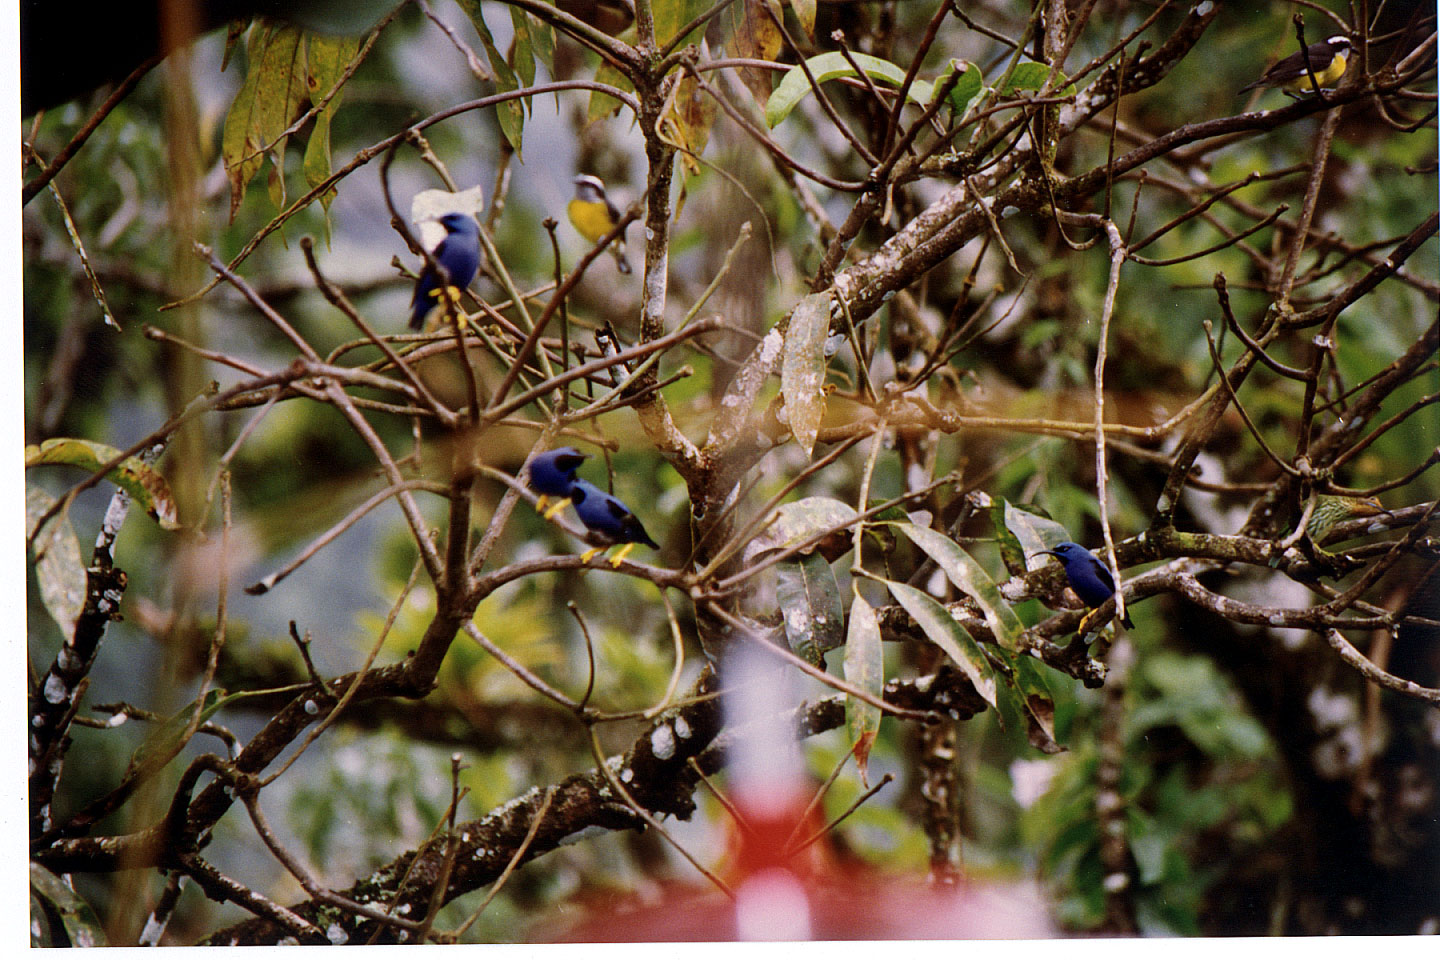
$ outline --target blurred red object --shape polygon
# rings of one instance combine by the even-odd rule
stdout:
[[[924,878],[889,874],[841,857],[824,836],[797,853],[796,849],[825,826],[821,805],[806,812],[815,790],[785,719],[795,702],[786,685],[787,673],[762,656],[728,664],[727,686],[739,694],[726,701],[727,727],[737,735],[728,752],[728,795],[743,822],[729,821],[726,857],[715,871],[734,892],[734,901],[713,886],[671,884],[639,905],[629,898],[587,904],[588,917],[555,936],[552,921],[540,938],[560,942],[753,941],[1047,938],[1057,936],[1039,892],[1028,887],[966,883],[953,886],[930,884]]]

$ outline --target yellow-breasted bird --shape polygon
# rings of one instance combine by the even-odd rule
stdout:
[[[575,195],[567,204],[567,213],[573,226],[588,242],[596,243],[615,227],[620,218],[619,210],[607,199],[603,182],[600,178],[590,175],[579,175],[574,178]],[[626,258],[623,233],[613,243],[610,249],[620,273],[629,274],[633,271]]]
[[[1345,73],[1351,51],[1351,41],[1345,35],[1334,35],[1321,42],[1309,45],[1307,49],[1310,67],[1307,71],[1305,55],[1298,51],[1276,63],[1257,80],[1240,89],[1240,94],[1259,87],[1282,87],[1289,95],[1311,91],[1310,70],[1321,88],[1332,87]]]

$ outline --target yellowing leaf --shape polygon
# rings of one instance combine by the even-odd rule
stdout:
[[[163,476],[135,457],[129,457],[110,470],[106,478],[132,495],[165,530],[179,529],[175,500]],[[25,452],[25,468],[44,465],[65,465],[77,467],[93,473],[118,456],[121,451],[106,445],[76,438],[52,438],[37,446],[27,446]]]
[[[681,149],[680,159],[690,177],[700,174],[700,167],[695,158],[703,154],[718,109],[714,100],[703,92],[694,78],[687,75],[678,82],[672,105],[660,122],[662,138]]]
[[[806,34],[813,40],[816,15],[816,0],[790,0],[790,5]]]
[[[773,60],[781,48],[782,38],[777,25],[766,9],[765,0],[742,0],[732,5],[727,14],[732,22],[730,44],[734,57]],[[740,78],[763,109],[770,96],[773,85],[771,70],[743,66],[739,71]]]
[[[234,219],[248,184],[263,166],[267,147],[283,156],[284,144],[278,141],[279,136],[298,115],[303,101],[308,98],[304,49],[301,43],[302,33],[297,27],[259,22],[252,27],[247,50],[248,59],[246,79],[227,113],[222,133],[222,154],[231,189],[230,220]]]

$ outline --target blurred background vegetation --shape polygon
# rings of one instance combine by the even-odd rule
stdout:
[[[1440,726],[1434,706],[1368,685],[1313,632],[1237,622],[1165,591],[1134,606],[1135,629],[1109,646],[1104,687],[1043,665],[1060,753],[1035,750],[1023,719],[994,709],[954,722],[947,814],[957,840],[940,855],[968,882],[1028,888],[1057,931],[1199,935],[1436,932]],[[415,651],[436,613],[436,594],[424,572],[383,631],[417,561],[412,533],[391,504],[371,512],[266,594],[241,592],[285,564],[377,490],[375,457],[331,404],[289,398],[232,449],[258,408],[208,413],[175,436],[157,466],[173,492],[183,533],[133,513],[116,540],[114,562],[128,574],[120,620],[107,626],[52,807],[57,824],[114,788],[155,726],[199,696],[226,570],[225,642],[213,684],[227,691],[267,691],[308,681],[292,622],[321,677],[355,671],[383,633],[377,665]],[[316,181],[313,119],[268,155],[240,198],[225,170],[225,129],[269,20],[241,18],[206,33],[142,77],[23,213],[26,444],[77,437],[125,450],[207,389],[242,377],[200,349],[276,373],[297,355],[291,342],[227,284],[173,310],[210,279],[191,242],[207,244],[224,263]],[[358,703],[262,795],[272,829],[323,883],[339,891],[421,844],[445,823],[457,753],[463,821],[594,765],[585,727],[463,636],[450,647],[431,694]],[[1109,266],[1104,243],[1072,251],[1052,215],[998,212],[1000,236],[978,236],[867,319],[870,380],[901,383],[941,332],[969,319],[984,328],[917,388],[938,407],[974,416],[1088,421]],[[719,274],[703,315],[723,318],[725,330],[664,357],[662,376],[691,369],[662,393],[679,430],[700,444],[741,361],[809,289],[825,248],[808,196],[838,226],[855,195],[796,179],[721,113],[676,181],[665,315],[670,330]],[[594,119],[588,92],[567,90],[526,100],[522,135],[490,110],[466,111],[423,131],[454,185],[484,187],[483,221],[518,288],[541,291],[557,270],[543,220],[552,218],[564,270],[590,249],[562,215],[576,172],[600,174],[621,210],[647,193],[646,145],[629,111]],[[1370,29],[1372,73],[1430,35],[1432,69],[1411,85],[1432,97],[1405,105],[1412,131],[1364,98],[1343,106],[1320,189],[1294,309],[1317,307],[1382,259],[1437,206],[1432,7],[1390,2]],[[506,89],[501,54],[527,85],[514,27],[544,25],[501,3],[435,2],[318,13],[300,26],[313,51],[386,21],[328,117],[329,170],[434,112]],[[674,665],[669,617],[646,579],[561,568],[518,577],[483,598],[473,617],[485,636],[548,683],[578,698],[594,671],[593,702],[607,711],[644,710],[662,696]],[[1240,323],[1253,331],[1274,301],[1264,264],[1283,257],[1294,231],[1267,226],[1241,243],[1165,266],[1125,265],[1113,307],[1105,385],[1109,420],[1145,427],[1173,415],[1216,380],[1203,323],[1223,328],[1212,279],[1223,272]],[[867,481],[874,504],[956,471],[959,479],[911,505],[960,542],[999,584],[1010,575],[977,494],[1034,508],[1088,547],[1102,543],[1092,440],[1004,428],[891,432]],[[340,180],[329,203],[310,202],[263,240],[236,271],[323,356],[364,338],[317,290],[299,242],[313,236],[319,267],[381,334],[402,331],[417,258],[390,224],[377,158]],[[1169,152],[1072,208],[1105,213],[1137,240],[1256,170],[1265,175],[1138,252],[1155,261],[1191,256],[1288,204],[1287,224],[1302,207],[1324,111]],[[1168,75],[1061,137],[1051,174],[1077,176],[1185,124],[1291,103],[1280,92],[1235,93],[1296,44],[1290,6],[1229,3]],[[584,917],[655,901],[668,884],[702,881],[654,832],[615,831],[557,849],[517,870],[462,940],[546,940]],[[884,720],[869,771],[898,777],[845,820],[831,842],[838,859],[898,874],[940,872],[920,768],[934,753],[918,724]],[[1339,315],[1325,397],[1360,385],[1433,336],[1440,278],[1433,232],[1401,269]],[[582,474],[612,481],[662,547],[643,562],[683,570],[693,547],[692,492],[628,407],[583,424],[584,436],[611,444]],[[1395,386],[1369,423],[1412,411],[1337,471],[1336,481],[1360,491],[1418,472],[1379,498],[1392,511],[1435,501],[1440,478],[1419,468],[1438,444],[1432,338],[1428,373]],[[847,46],[908,68],[937,3],[820,1],[785,5],[786,26],[805,57]],[[1211,490],[1188,488],[1176,519],[1181,529],[1233,535],[1280,471],[1231,407],[1198,458]],[[986,0],[946,18],[917,75],[933,83],[954,57],[995,83],[1033,12],[1026,3]],[[170,882],[164,871],[70,870],[74,890],[94,912],[67,929],[135,943]],[[635,277],[598,258],[567,301],[573,340],[608,322],[627,345],[641,336],[643,224],[628,231]],[[1179,437],[1110,448],[1109,520],[1117,542],[1150,526]],[[220,872],[282,905],[308,899],[236,808],[218,822],[204,853]],[[811,96],[768,134],[795,159],[840,180],[864,180],[868,168]],[[1173,5],[1099,0],[1065,65],[1071,76],[1152,17],[1150,53],[1193,12]],[[22,124],[35,178],[113,89],[48,91],[39,82]],[[1293,452],[1307,384],[1260,370],[1240,394],[1258,432],[1284,457]],[[1364,596],[1385,609],[1436,617],[1436,550],[1423,536]],[[88,834],[120,837],[158,822],[190,757],[223,747],[205,733]],[[1310,607],[1326,597],[1260,563],[1208,570],[1208,589],[1268,608]],[[1389,672],[1435,688],[1440,671],[1434,626],[1350,636]],[[852,261],[864,259],[957,182],[928,170],[889,194],[858,235]],[[454,439],[407,416],[367,417],[396,458],[420,452],[408,475],[447,482]],[[573,538],[522,506],[499,533],[491,568],[579,551]],[[685,849],[712,867],[734,854],[731,815],[704,790],[694,819],[665,821]],[[162,941],[188,944],[251,915],[186,885]],[[744,518],[786,486],[813,458],[782,441],[745,473]],[[789,493],[857,504],[872,444],[864,440]],[[32,684],[55,662],[63,638],[36,574],[28,583],[27,634]],[[738,0],[709,26],[705,53],[797,62],[795,50],[744,48],[740,18],[762,6]],[[842,430],[864,404],[849,344],[832,356],[825,429]],[[276,692],[233,702],[212,718],[245,745],[293,696]],[[600,60],[560,29],[532,81],[595,78]],[[497,425],[477,442],[483,465],[518,475],[537,431]],[[401,147],[388,178],[402,216],[413,194],[446,185],[416,148]],[[823,88],[868,143],[883,137],[886,117],[862,84]],[[78,496],[67,512],[86,561],[112,490],[104,483]],[[818,785],[852,746],[843,726],[806,740],[804,759]],[[630,9],[576,0],[559,8],[633,44]],[[906,543],[865,553],[871,572],[904,582],[926,558]],[[934,671],[929,645],[887,643],[886,678]],[[1006,593],[1027,628],[1054,617],[1059,581],[1045,593]],[[58,498],[86,473],[54,465],[28,470],[27,483]],[[474,526],[483,533],[507,486],[482,476],[473,489]],[[223,541],[210,488],[226,451],[234,521]],[[675,593],[687,655],[684,690],[702,663],[694,611]],[[847,809],[866,788],[847,771],[824,797],[825,820]],[[446,358],[424,368],[438,394],[460,403],[462,380]],[[477,889],[443,907],[435,929],[457,929],[486,895]],[[605,750],[620,752],[648,725],[636,719],[600,730]],[[1280,339],[1274,359],[1305,368],[1310,330]],[[1306,3],[1305,29],[1312,42],[1336,31],[1332,18]],[[508,297],[490,268],[474,288],[490,304]],[[445,497],[420,499],[429,525],[445,530]],[[476,371],[487,396],[506,368],[485,357]],[[711,5],[655,4],[681,24]],[[98,301],[66,224],[67,214],[104,296]],[[1123,843],[1118,861],[1104,831],[1118,816]],[[1343,20],[1377,5],[1326,3]],[[490,57],[471,17],[479,14],[494,35]],[[844,597],[851,561],[830,558]],[[363,341],[336,362],[378,357]],[[721,270],[747,221],[752,237]],[[1246,348],[1224,337],[1227,365]]]

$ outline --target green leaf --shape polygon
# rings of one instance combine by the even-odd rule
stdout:
[[[885,583],[897,600],[920,626],[927,638],[941,648],[968,678],[975,689],[992,707],[997,706],[994,671],[981,648],[965,629],[944,606],[923,591],[907,584],[886,580]]]
[[[992,503],[991,516],[997,539],[1008,570],[1016,575],[1026,573],[1032,566],[1036,568],[1048,561],[1044,557],[1037,558],[1037,554],[1053,548],[1061,542],[1071,539],[1067,530],[1058,523],[1034,512],[1035,508],[1025,505],[1017,505],[1000,498]]]
[[[940,90],[944,79],[958,71],[963,73],[948,96],[948,101],[957,118],[963,115],[971,102],[978,96],[983,88],[983,77],[978,67],[963,60],[951,59],[945,70],[937,78],[933,85],[933,90]]]
[[[812,455],[825,407],[824,383],[826,370],[824,346],[831,319],[830,306],[831,298],[828,293],[810,294],[798,302],[792,312],[784,343],[781,370],[781,390],[787,422],[797,442],[808,456]]]
[[[883,687],[883,653],[878,622],[874,608],[856,591],[852,601],[844,662],[844,677],[850,684],[879,698]],[[847,729],[863,783],[868,787],[868,755],[878,732],[881,716],[879,707],[853,696],[846,695]]]
[[[198,704],[200,708],[199,724],[203,724],[233,697],[228,697],[223,690],[213,689],[205,694],[202,705],[200,700],[193,701],[164,722],[145,739],[132,755],[126,770],[127,777],[162,767],[175,757],[185,745],[184,734],[192,720]]]
[[[307,86],[311,106],[319,105],[335,86],[359,51],[361,40],[358,36],[329,36],[313,34],[308,37],[308,59]],[[343,90],[336,90],[316,117],[305,150],[302,169],[308,186],[314,188],[329,178],[332,169],[331,152],[331,121],[344,96]],[[333,187],[318,198],[326,214],[338,193]],[[327,215],[326,228],[328,241],[329,220]]]
[[[693,20],[713,4],[704,0],[653,0],[652,5],[656,43],[661,46],[668,44],[675,36],[681,28]],[[684,39],[681,45],[697,40],[700,30],[696,30]]]
[[[333,102],[316,116],[303,158],[303,170],[307,184],[312,189],[325,181],[331,173],[330,125]],[[336,190],[333,186],[319,197],[323,208],[327,213],[337,194]]]
[[[526,14],[529,24],[529,33],[534,52],[553,80],[555,76],[555,36],[553,28],[550,24]]]
[[[587,111],[587,123],[607,117],[619,111],[623,105],[619,100],[603,92],[595,91],[591,95]],[[627,77],[608,61],[601,64],[595,75],[595,81],[629,92],[633,92],[633,86]]]
[[[510,7],[513,32],[513,43],[511,49],[510,66],[526,87],[533,85],[535,74],[535,53],[530,26],[530,21],[525,12],[516,7]]]
[[[777,599],[790,649],[814,665],[823,666],[823,653],[844,644],[844,613],[838,583],[828,562],[816,552],[795,561],[777,564]]]
[[[1166,857],[1177,838],[1169,831],[1162,828],[1154,819],[1138,809],[1132,807],[1127,810],[1127,844],[1138,868],[1138,879],[1141,885],[1151,885],[1164,878]]]
[[[495,45],[494,38],[484,19],[481,3],[477,0],[458,0],[459,4],[469,18],[481,41],[494,74],[497,91],[508,92],[521,89],[515,72]],[[496,118],[502,133],[515,151],[517,158],[522,159],[522,146],[525,115],[523,101],[519,99],[512,99],[496,105]]]
[[[980,607],[998,642],[1008,650],[1017,650],[1024,627],[1011,607],[1004,599],[993,581],[977,561],[952,540],[941,533],[909,523],[896,523],[896,527],[939,565],[954,585],[973,599]]]
[[[768,126],[772,128],[781,123],[802,99],[811,92],[810,83],[802,69],[798,66],[786,73],[766,104],[765,116]],[[853,77],[858,74],[849,64],[841,52],[824,53],[805,61],[817,84],[843,77]],[[867,54],[852,53],[854,60],[870,79],[898,88],[903,84],[906,71],[890,62]],[[917,81],[912,84],[908,97],[912,101],[925,106],[933,95],[933,84]]]
[[[103,927],[91,907],[57,876],[31,860],[29,865],[30,881],[31,947],[101,947],[108,946]]]
[[[67,511],[63,511],[49,521],[34,543],[36,583],[44,606],[65,637],[71,637],[86,600],[88,580],[77,537],[71,524]],[[40,517],[55,504],[55,499],[42,489],[35,487],[26,487],[26,524],[27,536],[31,534]]]
[[[1050,65],[1030,61],[1017,64],[1007,83],[1002,84],[997,93],[1002,97],[1012,96],[1018,91],[1037,91],[1042,89],[1051,72]],[[1066,83],[1067,79],[1063,72],[1059,72],[1056,78],[1063,87],[1054,95],[1063,96],[1075,95],[1076,89],[1074,85]]]
[[[135,457],[128,457],[108,472],[106,479],[125,490],[166,530],[180,529],[174,499],[163,476]],[[69,465],[94,473],[120,454],[119,450],[100,443],[74,438],[52,438],[37,446],[27,446],[25,450],[25,468],[43,465]]]

